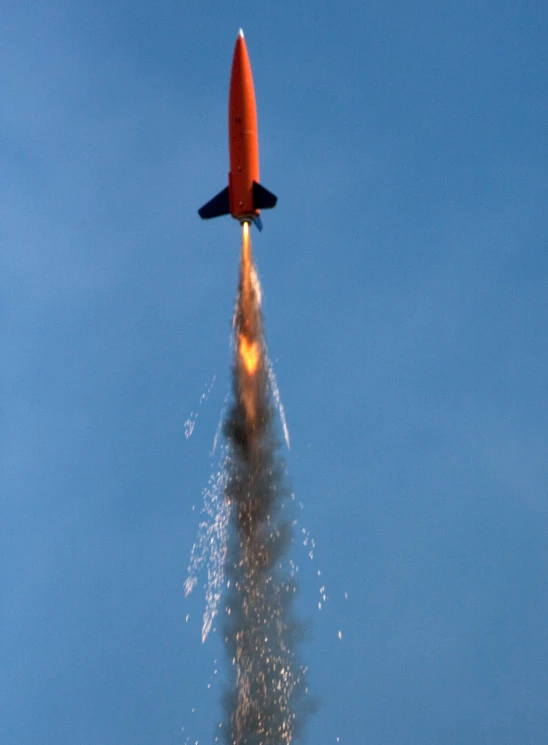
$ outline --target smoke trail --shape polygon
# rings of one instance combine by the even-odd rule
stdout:
[[[226,607],[225,640],[233,667],[233,682],[225,700],[227,719],[224,736],[228,745],[289,745],[302,722],[303,702],[306,692],[305,669],[297,663],[294,649],[299,636],[299,627],[290,613],[296,586],[284,563],[284,555],[291,539],[291,519],[288,510],[288,491],[284,482],[284,465],[278,453],[273,420],[272,394],[263,331],[260,303],[260,287],[253,262],[248,224],[244,222],[238,298],[234,317],[235,357],[233,372],[234,402],[224,422],[224,430],[229,446],[228,468],[225,495],[229,507],[231,532],[226,567],[229,590]]]

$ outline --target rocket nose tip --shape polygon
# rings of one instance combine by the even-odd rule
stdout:
[[[244,33],[242,28],[240,28],[239,31],[239,37],[244,38]]]

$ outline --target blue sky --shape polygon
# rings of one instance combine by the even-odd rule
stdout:
[[[0,370],[0,740],[11,745],[182,745],[212,742],[227,664],[217,635],[200,644],[203,593],[184,598],[185,570],[198,527],[201,493],[213,468],[211,446],[229,383],[229,332],[238,272],[239,228],[229,218],[202,224],[195,211],[227,182],[227,88],[237,28],[244,27],[254,75],[258,107],[262,182],[280,197],[276,210],[264,215],[265,231],[252,237],[263,288],[267,339],[288,419],[292,445],[285,458],[301,510],[300,523],[316,540],[316,556],[310,563],[300,539],[294,549],[300,568],[299,612],[313,630],[301,651],[321,707],[308,726],[309,740],[316,743],[538,745],[547,742],[548,341],[548,167],[548,8],[540,2],[278,2],[99,3],[62,0],[46,4],[4,2],[1,32],[0,324],[3,350]],[[185,439],[185,420],[198,410],[193,436]],[[318,611],[322,584],[329,598]],[[215,374],[208,400],[197,406]]]

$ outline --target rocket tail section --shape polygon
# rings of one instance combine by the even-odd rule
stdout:
[[[231,214],[238,219],[239,215],[231,212],[230,197],[230,188],[227,186],[197,211],[202,219],[210,219],[221,216]],[[277,198],[274,194],[254,180],[252,184],[253,204],[253,209],[257,212],[263,209],[269,209],[274,208],[277,202]],[[259,230],[262,230],[262,223],[258,214],[256,214],[253,221]]]

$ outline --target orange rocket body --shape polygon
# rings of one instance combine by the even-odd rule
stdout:
[[[203,220],[227,214],[242,222],[254,222],[261,230],[260,210],[274,207],[278,198],[259,183],[259,158],[257,116],[254,87],[250,63],[243,33],[241,29],[235,45],[232,66],[229,97],[229,155],[230,169],[228,177],[228,186],[224,189],[198,211]]]
[[[229,99],[229,149],[230,163],[229,184],[230,214],[237,219],[248,216],[254,217],[258,214],[253,198],[253,182],[259,183],[259,159],[256,103],[251,68],[244,37],[240,34],[236,42],[232,66]]]

